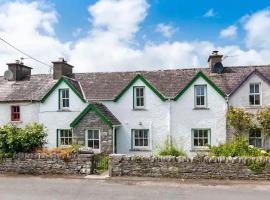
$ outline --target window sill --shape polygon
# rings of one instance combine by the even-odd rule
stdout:
[[[262,105],[250,105],[246,108],[249,109],[258,109],[262,108]]]
[[[21,124],[23,122],[21,121],[10,121],[11,124]]]
[[[147,111],[147,109],[143,108],[134,108],[131,110],[136,111]]]
[[[209,107],[194,107],[193,110],[209,110]]]
[[[135,149],[131,149],[128,151],[135,152],[151,152],[151,150],[149,149],[142,149],[144,148],[140,149],[141,148],[137,149],[139,148],[133,148]]]
[[[67,109],[61,109],[57,110],[57,112],[71,112],[71,110]]]

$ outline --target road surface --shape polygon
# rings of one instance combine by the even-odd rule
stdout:
[[[270,182],[232,182],[208,182],[210,181],[199,182],[195,181],[189,182],[153,179],[149,180],[130,180],[124,179],[102,180],[98,180],[63,178],[47,178],[24,176],[0,176],[0,199],[3,200],[82,200],[104,200],[108,199],[113,200],[130,200],[134,199],[139,200],[191,200],[209,200],[213,199],[218,200],[262,200],[266,200],[270,199]]]

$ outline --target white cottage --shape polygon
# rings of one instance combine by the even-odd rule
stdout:
[[[170,70],[126,72],[90,73],[73,73],[73,67],[63,59],[53,63],[53,75],[31,75],[31,69],[22,63],[8,63],[8,70],[0,80],[0,125],[12,123],[22,126],[31,122],[38,122],[44,124],[48,132],[48,147],[65,146],[74,143],[93,148],[97,152],[134,154],[138,153],[149,154],[157,152],[167,138],[171,137],[176,145],[180,146],[187,152],[193,152],[207,149],[207,145],[217,145],[224,142],[230,138],[230,134],[226,129],[226,114],[229,106],[244,107],[251,112],[255,112],[263,106],[269,106],[270,86],[270,66],[258,66],[224,67],[221,62],[223,56],[214,51],[208,58],[209,68],[182,69]],[[259,130],[251,130],[248,134],[250,143],[261,148],[269,148],[268,138],[264,138]]]

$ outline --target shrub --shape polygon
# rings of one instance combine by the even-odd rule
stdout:
[[[269,136],[270,136],[270,107],[267,107],[263,108],[264,109],[258,111],[257,116],[257,120],[264,133]]]
[[[171,141],[170,137],[169,137],[165,140],[163,148],[160,150],[158,154],[161,156],[176,156],[176,157],[180,156],[184,156],[187,154],[180,148],[178,148],[173,145]]]
[[[248,145],[247,141],[245,138],[241,137],[238,137],[234,140],[228,143],[222,144],[218,146],[214,146],[210,147],[209,155],[212,156],[216,156],[235,157],[242,157],[240,156],[249,157],[268,156],[270,155],[268,153],[257,148],[251,145]]]
[[[0,150],[5,154],[12,154],[22,152],[30,152],[37,148],[41,148],[46,143],[46,139],[47,135],[43,126],[44,125],[36,124],[38,123],[33,123],[28,125],[24,128],[20,128],[14,125],[6,125],[2,127],[0,127]]]
[[[97,162],[95,168],[97,169],[95,170],[101,171],[108,170],[109,163],[109,159],[110,159],[108,155],[96,154],[94,158]]]

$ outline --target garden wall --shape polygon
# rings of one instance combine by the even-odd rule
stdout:
[[[110,176],[129,176],[152,177],[169,177],[173,178],[196,179],[250,179],[270,180],[270,158],[246,158],[204,157],[199,158],[177,157],[147,157],[139,156],[117,155],[111,155],[110,158],[109,170]]]
[[[67,157],[63,157],[58,154],[54,154],[50,155],[37,153],[33,154],[27,154],[21,153],[13,156],[13,158],[3,158],[0,162],[0,174],[13,173],[21,174],[44,175],[82,175],[91,174],[93,171],[93,154],[76,154],[68,155]]]

